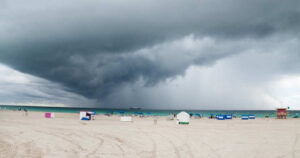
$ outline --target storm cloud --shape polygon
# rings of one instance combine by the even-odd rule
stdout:
[[[278,74],[299,74],[299,55],[297,51],[299,47],[300,19],[300,2],[296,0],[280,1],[281,0],[251,1],[229,0],[224,1],[210,0],[191,0],[185,1],[175,0],[160,1],[146,0],[120,1],[122,0],[100,1],[93,0],[89,1],[38,1],[34,0],[24,1],[0,1],[0,62],[16,70],[42,78],[54,83],[60,84],[64,90],[81,95],[87,98],[98,100],[99,104],[123,104],[127,99],[115,101],[112,97],[116,94],[120,98],[130,92],[125,91],[121,94],[118,93],[129,87],[135,87],[138,83],[141,88],[151,88],[183,76],[191,66],[212,67],[222,60],[230,60],[244,54],[254,53],[259,57],[270,53],[272,57],[279,53],[280,58],[274,58],[273,62],[281,62],[264,71],[249,71],[248,75],[252,73],[259,76],[252,83],[256,83],[263,78],[266,82],[272,80],[272,76]],[[127,104],[143,104],[140,100],[151,102],[152,98],[148,99],[144,97],[152,95],[147,94],[138,98],[134,98],[137,102],[130,100]],[[250,61],[255,64],[258,59],[255,58]]]

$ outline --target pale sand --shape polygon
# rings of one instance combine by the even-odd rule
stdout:
[[[44,118],[44,113],[38,112],[29,112],[29,116],[23,116],[23,112],[0,111],[0,157],[7,158],[13,157],[22,158],[49,157],[47,158],[74,158],[78,157],[83,158],[109,157],[123,158],[121,157],[132,158],[154,157],[169,158],[211,158],[287,158],[291,157],[300,158],[300,144],[299,140],[300,130],[300,119],[277,120],[275,119],[260,119],[244,121],[238,119],[221,121],[205,119],[192,119],[190,125],[176,125],[175,121],[167,121],[165,117],[158,118],[158,124],[154,126],[153,118],[134,118],[134,123],[120,122],[118,116],[109,117],[105,116],[96,116],[96,121],[80,121],[77,114],[68,114],[56,113],[56,118],[52,119],[48,119]]]

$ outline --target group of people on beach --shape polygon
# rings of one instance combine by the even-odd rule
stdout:
[[[24,108],[23,110],[26,117],[27,115],[28,117],[28,110]],[[18,107],[18,111],[22,111],[22,108],[20,107]]]

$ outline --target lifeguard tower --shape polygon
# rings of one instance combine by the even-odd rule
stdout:
[[[287,109],[285,108],[277,108],[277,119],[286,119],[287,115]]]

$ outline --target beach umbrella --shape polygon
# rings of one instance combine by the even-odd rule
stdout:
[[[143,112],[134,112],[135,115],[143,115]]]
[[[146,112],[147,115],[150,115],[152,113],[150,112]]]
[[[201,115],[199,113],[195,113],[195,116],[200,117]]]

